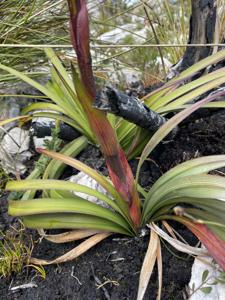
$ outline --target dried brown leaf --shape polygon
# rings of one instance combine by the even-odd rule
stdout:
[[[162,257],[161,246],[159,238],[158,240],[157,257],[158,276],[159,285],[158,290],[157,300],[160,300],[161,299],[162,285],[163,272]]]
[[[157,233],[153,230],[151,230],[151,234],[149,243],[147,251],[144,260],[141,270],[139,281],[138,293],[137,300],[142,300],[144,296],[146,290],[156,261],[157,255],[158,250],[159,240]]]
[[[51,260],[47,260],[35,258],[31,258],[29,263],[35,264],[44,265],[56,264],[65,262],[70,261],[76,258],[87,251],[98,243],[106,238],[112,234],[107,232],[105,233],[99,233],[87,239],[83,242],[81,243],[73,249],[68,252],[65,254],[55,259]]]
[[[45,239],[54,243],[65,243],[73,241],[82,239],[93,235],[99,233],[98,231],[90,230],[74,230],[65,232],[60,234],[50,235],[45,233],[43,229],[39,229],[38,232],[42,238],[46,238]]]

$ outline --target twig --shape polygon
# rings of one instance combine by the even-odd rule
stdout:
[[[108,261],[111,255],[113,255],[117,253],[117,251],[113,251],[109,253],[106,258],[106,261]]]
[[[122,257],[113,259],[109,260],[112,262],[124,261],[126,259]]]
[[[91,269],[92,269],[93,276],[97,284],[97,288],[99,289],[100,288],[103,290],[105,297],[107,300],[111,300],[111,298],[108,291],[107,290],[104,286],[102,282],[100,280],[95,274],[94,270],[93,265],[91,265]]]
[[[195,44],[167,44],[163,43],[165,44],[119,44],[99,45],[91,45],[91,48],[142,48],[161,47],[213,47],[211,46],[225,47],[225,43],[221,43]],[[69,44],[61,45],[63,44],[57,44],[59,45],[53,44],[0,44],[0,48],[51,48],[73,48],[73,46]]]
[[[20,289],[24,289],[38,287],[38,285],[34,282],[29,282],[31,283],[23,284],[18,286],[12,287],[10,289],[11,291],[15,291]]]
[[[83,285],[82,284],[77,276],[74,275],[74,266],[72,266],[71,275],[72,277],[76,279],[79,285]]]
[[[116,286],[119,286],[119,283],[117,281],[111,280],[105,277],[103,278],[107,280],[103,283],[97,286],[97,289],[99,289],[103,287],[105,285],[109,283],[111,283]]]
[[[160,42],[159,40],[156,32],[151,19],[147,9],[147,6],[149,9],[149,7],[145,1],[140,1],[143,3],[143,7],[148,20],[154,36],[155,40],[157,44],[157,46],[161,43]],[[162,52],[160,47],[157,47],[159,52],[160,57],[161,59],[162,65],[164,72],[165,77],[167,75],[164,61]]]

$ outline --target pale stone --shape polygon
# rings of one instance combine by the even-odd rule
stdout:
[[[196,258],[192,267],[192,272],[191,279],[189,285],[189,293],[191,296],[187,299],[192,300],[224,300],[225,298],[225,284],[219,283],[218,283],[214,285],[210,285],[217,279],[220,274],[219,268],[214,263],[212,258],[210,257],[206,257],[202,258],[202,256],[200,259]],[[208,270],[208,275],[206,280],[204,284],[202,284],[202,275],[205,270]],[[202,291],[201,292],[201,288],[205,288],[206,287],[210,287],[212,288],[211,293],[207,294]]]
[[[16,127],[12,129],[6,134],[5,135],[2,140],[1,145],[5,150],[6,152],[10,154],[14,154],[21,153],[28,150],[29,148],[30,140],[29,131],[21,129],[22,128]]]
[[[45,148],[46,146],[45,142],[47,141],[51,141],[52,140],[52,136],[46,136],[43,138],[39,138],[35,136],[33,138],[34,145],[36,150],[36,148]]]
[[[96,181],[86,174],[82,172],[77,173],[79,174],[74,175],[69,178],[69,181],[72,182],[82,185],[86,186],[101,193],[105,195],[107,195],[107,193],[105,189],[98,183]],[[109,208],[109,207],[107,204],[93,196],[78,192],[73,192],[74,194],[87,200],[94,203],[104,207]]]
[[[23,164],[33,155],[27,150],[29,150],[30,140],[29,131],[21,129],[22,128],[16,127],[15,127],[5,134],[1,142],[0,143],[0,161],[2,166],[7,173],[12,173],[16,175],[25,173],[26,169],[27,169],[25,165]]]

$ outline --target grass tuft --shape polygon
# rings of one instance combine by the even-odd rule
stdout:
[[[24,266],[28,266],[31,255],[33,248],[33,242],[30,236],[25,235],[25,228],[21,225],[19,229],[13,227],[7,234],[2,232],[1,231],[0,250],[0,277],[9,277],[15,273],[20,273],[23,269]]]

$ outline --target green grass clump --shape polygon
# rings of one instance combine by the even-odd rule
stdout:
[[[10,277],[14,273],[20,273],[25,265],[29,265],[29,261],[32,251],[33,247],[33,243],[31,237],[26,237],[27,241],[25,242],[24,228],[20,227],[19,229],[12,228],[7,234],[1,232],[0,249],[0,277]]]

